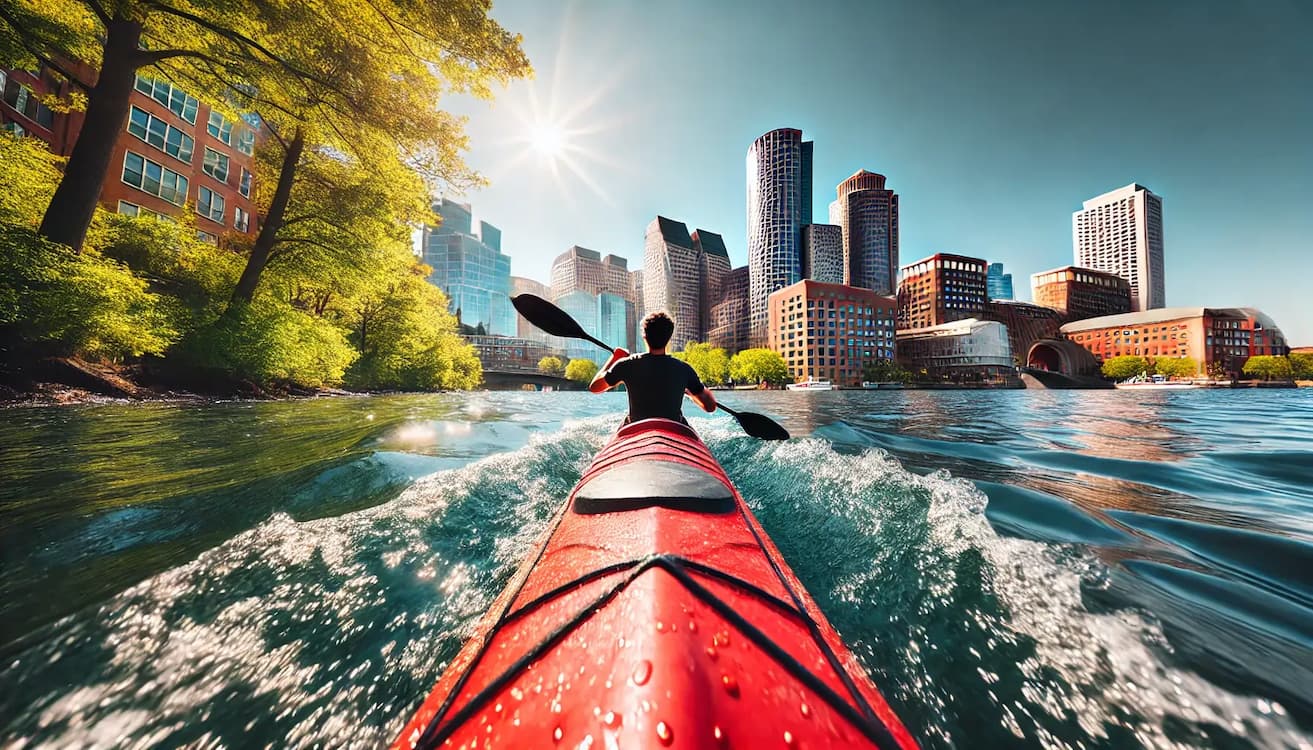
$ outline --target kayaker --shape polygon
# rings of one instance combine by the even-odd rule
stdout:
[[[716,401],[710,390],[706,388],[691,366],[667,354],[666,347],[674,331],[674,321],[664,312],[658,311],[648,315],[642,323],[643,337],[648,349],[648,353],[631,355],[622,348],[617,348],[589,385],[589,391],[599,394],[623,382],[628,392],[629,413],[625,423],[656,417],[682,421],[682,403],[685,392],[708,413],[716,411]]]

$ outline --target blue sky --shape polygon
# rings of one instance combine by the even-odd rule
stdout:
[[[1273,316],[1294,345],[1313,345],[1313,102],[1313,3],[1300,0],[1140,2],[728,2],[637,2],[497,0],[492,16],[522,35],[537,77],[502,90],[493,103],[453,98],[443,105],[469,117],[470,161],[492,184],[465,196],[480,217],[500,227],[515,274],[546,280],[551,259],[573,243],[623,256],[640,268],[645,226],[658,213],[723,234],[735,266],[746,262],[745,154],[754,137],[777,127],[799,127],[815,144],[815,215],[824,217],[836,184],[859,168],[884,173],[901,199],[901,259],[905,263],[938,251],[955,251],[1005,263],[1021,299],[1029,299],[1029,274],[1072,262],[1071,215],[1087,198],[1136,181],[1163,196],[1167,305],[1258,306]],[[553,158],[532,145],[532,137],[555,128],[563,134],[564,154]]]

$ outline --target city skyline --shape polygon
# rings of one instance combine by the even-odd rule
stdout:
[[[859,168],[886,174],[900,194],[901,255],[909,259],[950,251],[1002,263],[1023,277],[1071,262],[1071,216],[1088,198],[1136,181],[1150,186],[1170,204],[1167,222],[1167,305],[1263,305],[1297,345],[1313,342],[1313,312],[1301,304],[1294,284],[1272,289],[1273,270],[1290,279],[1313,269],[1313,223],[1297,199],[1313,186],[1313,146],[1294,138],[1296,126],[1313,120],[1313,105],[1288,93],[1310,68],[1293,35],[1299,8],[1253,10],[1213,4],[1188,13],[1153,7],[1137,14],[1137,28],[1118,27],[1121,10],[1104,19],[1092,11],[1009,2],[997,15],[973,8],[940,9],[904,6],[875,9],[828,4],[810,12],[788,33],[752,19],[743,34],[723,34],[745,15],[724,9],[571,6],[566,13],[505,0],[492,13],[510,28],[541,30],[526,42],[539,79],[514,85],[493,105],[451,99],[450,108],[470,117],[471,161],[492,183],[461,198],[506,230],[515,274],[545,279],[553,257],[575,243],[638,261],[643,249],[642,229],[654,214],[693,216],[722,232],[733,267],[747,262],[742,162],[745,146],[769,130],[794,127],[815,143],[812,215],[822,218],[834,187]],[[1142,103],[1133,124],[1094,101],[1083,103],[1079,76],[1099,67],[1129,81],[1121,95]],[[847,86],[841,104],[810,92],[857,57],[842,41],[868,34],[861,48],[881,49],[862,88]],[[575,168],[524,149],[525,121],[561,121]],[[725,38],[710,46],[691,45],[687,55],[673,62],[656,54],[653,42],[623,36],[631,28],[646,28],[645,39],[696,28],[693,38]],[[806,59],[797,68],[756,75],[747,46],[753,38]],[[1207,59],[1218,44],[1243,57],[1250,74],[1228,73]],[[674,100],[698,117],[671,119],[658,106]],[[1240,212],[1220,184],[1240,185],[1249,197]],[[833,56],[808,55],[822,25]],[[1251,263],[1227,267],[1236,247]],[[1131,75],[1149,62],[1156,66],[1155,76]],[[526,191],[515,175],[532,175],[536,184]],[[918,36],[936,41],[923,51],[911,43]],[[1144,130],[1131,140],[1119,126]],[[998,59],[995,66],[979,66],[981,56]],[[1210,98],[1186,96],[1209,86]],[[1004,44],[1013,30],[1025,43]],[[1105,46],[1083,39],[1104,33]],[[1015,296],[1030,299],[1023,283]]]

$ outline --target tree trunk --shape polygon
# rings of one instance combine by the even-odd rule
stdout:
[[[39,231],[47,239],[80,250],[93,217],[108,172],[115,144],[125,127],[137,68],[142,59],[139,47],[143,26],[140,21],[115,20],[107,25],[102,62],[97,83],[89,92],[85,120],[65,168],[63,176],[44,215]]]
[[[285,151],[280,170],[277,186],[267,214],[262,218],[260,230],[242,274],[233,292],[228,308],[229,312],[240,303],[251,303],[261,274],[268,262],[277,238],[277,232],[281,229],[300,158],[304,147],[304,138],[299,128]]]

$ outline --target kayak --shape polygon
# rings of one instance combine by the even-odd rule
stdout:
[[[552,521],[543,541],[530,555],[393,744],[393,748],[687,748],[854,747],[908,750],[917,744],[779,554],[717,461],[689,426],[662,418],[629,423],[599,452]]]

